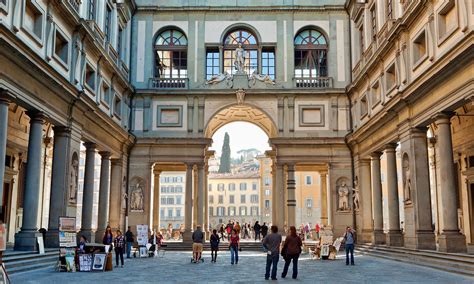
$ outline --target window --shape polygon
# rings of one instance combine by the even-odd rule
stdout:
[[[103,102],[108,106],[110,103],[110,89],[108,85],[104,83],[102,85],[101,94],[101,98],[102,102]]]
[[[120,119],[122,111],[121,108],[121,98],[119,96],[115,95],[114,100],[114,112],[115,116],[119,117]]]
[[[376,106],[381,100],[381,89],[379,85],[379,84],[378,80],[372,87],[371,89],[372,101],[372,108]]]
[[[89,64],[86,64],[85,73],[85,84],[93,91],[95,91],[95,82],[96,78],[95,71]]]
[[[176,189],[176,193],[182,193],[183,191],[183,187],[180,185],[178,185],[174,188]]]
[[[457,28],[458,24],[458,18],[456,14],[457,12],[455,8],[455,2],[456,1],[452,0],[450,1],[446,1],[447,4],[442,8],[438,14],[438,27],[439,37],[438,37],[441,41],[445,39]]]
[[[235,191],[235,184],[234,183],[230,183],[228,186],[229,191]]]
[[[240,190],[242,191],[247,190],[247,183],[240,183]]]
[[[251,209],[251,216],[258,216],[259,214],[259,207],[257,206],[252,206]]]
[[[224,53],[223,64],[223,71],[232,74],[236,74],[236,69],[234,65],[235,61],[235,51],[240,45],[244,50],[244,56],[245,60],[244,65],[244,71],[250,76],[253,72],[258,71],[258,49],[257,40],[255,36],[249,30],[242,29],[232,31],[225,36],[223,44],[224,48],[223,53]]]
[[[106,5],[105,22],[104,30],[105,36],[107,42],[110,42],[111,36],[112,18],[112,10],[109,5]]]
[[[415,39],[413,42],[413,64],[416,65],[420,64],[426,56],[426,39],[425,30],[423,30]]]
[[[270,200],[265,200],[264,203],[264,207],[267,209],[271,208],[270,207]]]
[[[167,193],[167,187],[165,186],[161,186],[161,193]]]
[[[312,198],[307,198],[305,201],[305,206],[308,208],[312,208],[313,206],[313,202]]]
[[[308,29],[300,32],[294,39],[295,51],[295,77],[300,78],[308,78],[327,77],[327,41],[323,34],[316,30],[312,29]]]
[[[368,105],[366,96],[365,95],[361,98],[360,105],[360,113],[361,117],[363,117],[368,114]]]
[[[235,202],[235,196],[233,195],[229,195],[229,204],[234,204]]]
[[[218,198],[218,204],[223,204],[224,196],[223,195],[219,195]]]
[[[168,209],[168,217],[172,217],[173,215],[173,209]]]
[[[236,212],[236,207],[234,206],[229,206],[228,209],[228,215],[231,216],[235,216]]]
[[[214,203],[214,196],[210,195],[209,198],[209,203],[212,204]]]
[[[256,182],[253,182],[252,185],[252,190],[257,190],[257,186],[258,187]]]
[[[42,39],[43,23],[43,15],[39,9],[39,8],[35,6],[36,5],[31,2],[33,1],[27,0],[25,6],[25,13],[23,17],[23,24],[24,26],[28,31],[39,39]]]
[[[258,203],[259,201],[259,196],[255,194],[256,195],[251,195],[251,203]]]
[[[262,49],[262,57],[261,72],[263,75],[267,75],[273,80],[275,80],[275,52],[273,48],[264,48],[266,49]]]
[[[88,19],[91,20],[95,20],[96,10],[96,0],[89,0],[88,13]]]
[[[271,194],[271,191],[268,189],[265,190],[265,195],[268,196],[272,195]]]
[[[264,184],[265,186],[269,186],[271,183],[271,181],[270,177],[266,176],[268,177],[264,177]]]
[[[239,209],[240,216],[246,216],[247,214],[247,207],[245,206],[240,206]]]
[[[56,28],[55,34],[54,53],[63,63],[67,65],[68,64],[69,48],[69,44],[67,40],[63,34],[57,29]]]
[[[377,33],[377,27],[376,10],[376,6],[375,4],[371,7],[370,12],[371,22],[372,34],[372,38],[375,40]]]
[[[387,0],[387,19],[392,19],[394,18],[393,9],[393,0]]]
[[[223,207],[217,207],[217,216],[225,216],[225,208]]]
[[[391,90],[396,84],[396,72],[395,65],[394,63],[386,70],[385,74],[385,78],[386,88],[387,92]]]
[[[246,203],[246,195],[242,195],[244,194],[240,195],[240,202],[242,203]]]
[[[160,199],[160,203],[163,205],[165,205],[167,201],[168,200],[164,197],[161,197]]]
[[[178,205],[182,204],[181,201],[182,197],[180,196],[176,196],[176,204]]]
[[[220,74],[219,61],[219,50],[214,48],[210,49],[208,49],[206,53],[206,80],[209,80],[212,76]]]
[[[178,208],[176,210],[176,217],[181,217],[181,210],[182,209]],[[210,212],[212,211],[212,207],[209,208]]]
[[[224,184],[223,183],[219,183],[218,186],[218,191],[224,191]]]
[[[177,30],[165,30],[157,36],[155,43],[155,77],[164,78],[187,78],[187,40],[184,34]]]
[[[163,219],[165,216],[165,210],[164,209],[160,209],[160,219]]]
[[[209,216],[214,216],[214,210],[213,209],[215,208],[212,207],[210,207],[208,208],[209,212]]]
[[[167,204],[173,205],[174,204],[176,203],[173,201],[175,201],[173,197],[168,197],[167,200]]]
[[[308,185],[312,185],[312,176],[305,176],[305,184]]]
[[[208,184],[208,191],[211,192],[212,190],[212,184]]]

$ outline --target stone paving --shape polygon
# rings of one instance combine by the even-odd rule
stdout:
[[[126,260],[125,268],[115,268],[110,272],[90,272],[62,273],[46,270],[22,273],[11,276],[12,283],[113,283],[248,283],[265,283],[264,276],[266,254],[258,252],[242,252],[238,265],[231,265],[229,251],[219,251],[217,263],[210,263],[210,252],[204,252],[205,263],[194,264],[190,263],[191,252],[167,252],[163,258],[146,258]],[[356,266],[346,266],[343,254],[333,261],[311,260],[308,256],[302,255],[299,262],[299,271],[298,280],[291,280],[291,265],[287,279],[281,279],[280,276],[284,263],[280,260],[278,267],[278,281],[270,282],[315,283],[415,283],[474,283],[473,278],[420,266],[367,256],[356,256]]]

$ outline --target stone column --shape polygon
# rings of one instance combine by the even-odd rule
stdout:
[[[70,128],[59,126],[53,127],[54,133],[53,160],[52,168],[51,187],[48,227],[48,232],[46,233],[45,246],[50,248],[59,247],[59,217],[66,216],[67,206],[67,190],[69,190],[68,178],[72,169],[69,162],[70,158],[68,154],[69,152],[69,147],[71,136],[71,132]]]
[[[209,166],[208,168],[207,162],[204,169],[204,190],[203,188],[204,196],[204,228],[206,232],[208,232],[207,236],[210,236],[209,227],[209,213],[208,206],[209,208],[208,195],[208,180],[209,170],[208,172]]]
[[[411,128],[401,134],[402,173],[404,188],[404,230],[404,243],[405,247],[417,249],[436,249],[436,243],[432,225],[431,197],[430,190],[429,171],[426,128]]]
[[[38,233],[37,220],[41,187],[40,178],[41,180],[41,162],[42,150],[43,126],[45,122],[45,117],[43,113],[39,112],[29,112],[27,116],[30,116],[30,125],[28,145],[28,152],[25,179],[22,226],[21,231],[15,235],[15,250],[32,251],[36,250],[36,237],[42,235]]]
[[[366,159],[362,159],[358,161],[358,173],[359,171],[358,180],[359,200],[360,206],[359,210],[360,214],[360,217],[357,223],[359,227],[358,233],[359,235],[358,241],[365,243],[372,243],[373,226],[372,211],[371,181],[370,170],[370,160]]]
[[[278,226],[279,232],[283,232],[284,218],[284,180],[283,165],[275,163],[275,181],[272,194],[273,203],[272,206],[272,225]]]
[[[288,164],[287,167],[287,175],[288,173],[287,182],[287,187],[288,197],[287,202],[288,214],[288,218],[287,227],[294,226],[296,227],[296,195],[295,190],[296,192],[295,171],[295,165],[293,164]]]
[[[196,227],[198,223],[197,220],[198,210],[197,212],[198,206],[197,207],[198,197],[198,172],[197,167],[195,164],[193,167],[193,197],[192,201],[193,205],[192,204],[193,213],[192,218],[193,222],[192,225],[192,229],[193,231]]]
[[[387,159],[387,170],[386,174],[387,180],[387,189],[388,211],[388,232],[386,236],[386,242],[388,246],[403,246],[403,237],[401,233],[400,226],[399,202],[398,183],[397,169],[396,158],[396,144],[391,144],[386,146],[385,152]]]
[[[3,189],[4,179],[5,167],[6,147],[7,139],[8,119],[9,105],[9,101],[6,97],[1,94],[5,91],[0,91],[0,204],[3,204]],[[3,220],[5,224],[9,220],[4,220]],[[2,209],[0,205],[0,214]]]
[[[153,229],[157,231],[157,233],[160,229],[160,178],[161,170],[154,170],[154,188],[153,207],[153,211],[152,209],[153,215]]]
[[[382,194],[381,171],[380,158],[382,153],[378,152],[374,152],[371,156],[371,163],[372,191],[373,213],[374,226],[373,237],[373,244],[381,244],[385,243],[385,235],[383,231],[383,208],[382,203],[383,199]]]
[[[84,175],[83,196],[82,215],[81,230],[80,234],[85,236],[89,242],[95,239],[95,232],[92,231],[93,206],[94,184],[95,157],[96,151],[96,144],[89,142],[83,143],[86,148],[86,152],[85,169]]]
[[[204,170],[204,165],[202,164],[198,164],[198,188],[197,199],[198,197],[197,204],[197,225],[200,225],[203,229],[204,221]]]
[[[443,252],[466,252],[466,243],[465,236],[461,234],[458,226],[458,222],[456,192],[458,190],[455,179],[456,179],[455,173],[453,152],[450,116],[442,114],[437,117],[436,122],[438,129],[439,164],[440,170],[440,189],[443,224],[442,232],[439,237],[439,250]]]
[[[102,238],[106,228],[109,223],[109,218],[110,184],[110,162],[111,152],[102,151],[98,153],[101,155],[100,183],[99,188],[98,218],[96,237],[96,242],[99,243],[102,241]]]
[[[192,224],[193,202],[192,196],[193,186],[193,165],[191,164],[187,164],[186,167],[186,177],[185,200],[185,222],[184,224],[185,228],[185,232],[183,236],[183,241],[191,241]]]
[[[328,204],[327,200],[328,200],[327,179],[327,173],[325,172],[320,172],[320,187],[321,215],[321,223],[324,227],[328,225]]]
[[[123,186],[124,188],[122,173],[123,163],[123,159],[112,159],[111,162],[110,192],[109,218],[109,224],[114,232],[115,231],[120,228],[120,218],[122,207],[122,201],[124,198],[122,190]]]

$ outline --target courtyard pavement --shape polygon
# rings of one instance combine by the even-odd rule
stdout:
[[[229,251],[220,251],[218,256],[217,263],[210,263],[210,252],[204,252],[205,263],[194,264],[190,263],[191,252],[166,252],[163,258],[140,258],[126,260],[124,268],[115,268],[110,272],[78,272],[72,273],[56,272],[51,269],[17,274],[11,276],[12,283],[114,283],[253,283],[282,283],[286,282],[297,283],[450,283],[474,283],[474,278],[446,272],[425,267],[362,255],[356,255],[355,266],[346,266],[344,257],[341,253],[336,260],[311,260],[308,255],[302,255],[299,262],[299,269],[298,280],[291,280],[291,265],[287,279],[281,279],[280,275],[284,264],[281,259],[278,265],[278,281],[264,281],[266,254],[258,252],[241,252],[239,265],[231,265]]]

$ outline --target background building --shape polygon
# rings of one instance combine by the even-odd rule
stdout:
[[[160,212],[160,228],[165,229],[171,224],[173,229],[179,229],[184,223],[184,216],[185,178],[185,174],[181,172],[162,172],[160,175],[160,202],[159,206]]]

